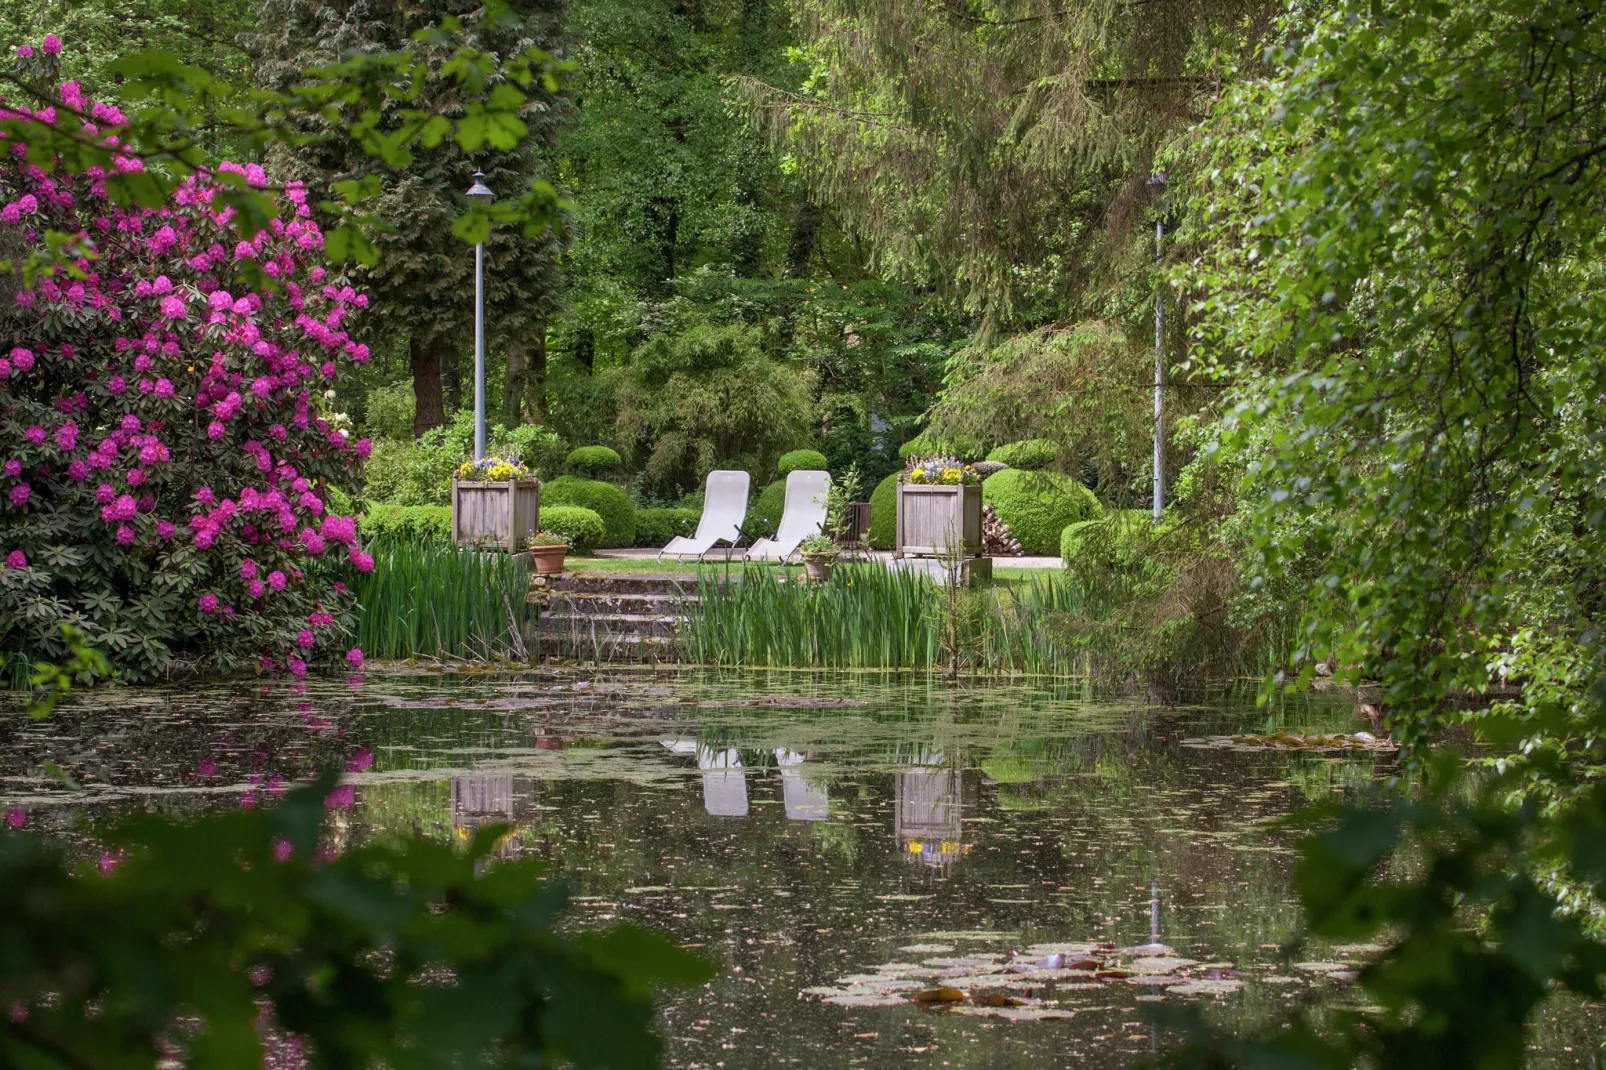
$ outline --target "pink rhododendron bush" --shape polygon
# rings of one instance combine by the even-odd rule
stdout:
[[[259,166],[228,166],[191,178],[159,209],[117,207],[108,199],[100,167],[77,175],[27,162],[24,144],[0,138],[0,257],[19,265],[53,233],[87,239],[97,255],[76,259],[78,274],[0,275],[0,652],[17,662],[61,655],[61,623],[73,623],[125,673],[148,677],[180,663],[229,667],[250,664],[301,673],[312,660],[361,662],[350,642],[356,607],[340,576],[373,568],[357,541],[354,519],[331,510],[331,490],[351,488],[368,447],[332,424],[320,407],[344,366],[367,359],[367,349],[348,334],[348,316],[367,301],[318,264],[323,239],[300,190],[292,185],[279,200],[281,212],[251,238],[212,200],[221,181],[268,184]],[[112,107],[84,100],[74,82],[60,85],[61,110],[30,113],[55,122],[68,109],[83,116],[86,135],[113,140],[122,117]],[[246,261],[271,285],[248,287],[239,282]],[[116,167],[138,171],[139,161],[119,157]]]

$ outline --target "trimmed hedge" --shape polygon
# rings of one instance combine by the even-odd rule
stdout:
[[[870,543],[873,549],[890,550],[894,548],[896,536],[896,497],[898,480],[901,473],[896,472],[887,476],[876,486],[869,499],[871,511]]]
[[[614,484],[572,476],[565,476],[542,485],[542,504],[583,506],[596,512],[603,519],[604,535],[597,545],[603,548],[628,547],[634,545],[636,511],[625,491]]]
[[[359,535],[364,542],[377,539],[395,538],[450,542],[451,510],[449,506],[405,506],[387,503],[381,503],[372,506],[359,520]]]
[[[571,551],[577,554],[587,554],[596,548],[605,535],[605,525],[603,519],[596,511],[582,506],[560,505],[550,505],[543,503],[539,515],[539,526],[542,531],[566,538],[570,544]]]
[[[1051,468],[1058,461],[1059,447],[1051,441],[1039,439],[1030,439],[1008,443],[997,447],[987,454],[986,460],[1005,464],[1014,469],[1039,470]]]
[[[617,471],[622,465],[621,457],[614,449],[605,446],[595,445],[576,448],[567,455],[566,462],[567,467],[587,476],[594,477]]]
[[[761,492],[751,513],[754,518],[768,523],[771,532],[777,529],[784,509],[785,497],[785,480],[781,479],[771,483]]]
[[[782,454],[776,467],[782,478],[796,470],[828,470],[828,461],[824,454],[812,449],[798,449]]]
[[[992,505],[1000,519],[1009,526],[1028,554],[1051,555],[1059,553],[1062,534],[1068,525],[1100,516],[1102,509],[1092,492],[1070,477],[1054,473],[1007,469],[990,476],[982,485],[984,503]]]
[[[639,546],[661,548],[676,536],[687,536],[694,532],[701,517],[700,511],[687,508],[660,508],[638,509],[636,513],[635,544]]]

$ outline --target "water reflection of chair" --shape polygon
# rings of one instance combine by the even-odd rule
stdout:
[[[824,786],[815,787],[806,780],[800,768],[805,759],[805,755],[778,747],[774,752],[777,763],[781,770],[784,802],[786,816],[789,820],[804,821],[824,821],[828,819],[828,793]]]
[[[906,856],[932,866],[945,866],[956,861],[967,852],[962,840],[962,774],[954,768],[926,768],[908,769],[896,774],[896,798],[895,835]],[[942,755],[934,755],[933,761],[942,761]]]
[[[695,754],[702,774],[705,809],[711,816],[744,817],[749,813],[745,776],[738,749],[732,748],[717,750],[689,741],[667,741],[662,741],[665,748],[676,754]]]

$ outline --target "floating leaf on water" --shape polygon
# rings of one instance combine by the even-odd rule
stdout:
[[[955,950],[954,945],[948,944],[928,943],[930,944],[914,944],[898,948],[903,952],[919,954],[939,954]]]
[[[1126,979],[1129,984],[1152,987],[1174,985],[1180,985],[1188,983],[1188,979],[1170,975],[1154,974],[1143,974],[1131,976]]]
[[[1168,990],[1168,994],[1221,996],[1239,992],[1244,986],[1244,982],[1236,980],[1220,980],[1196,979],[1180,985],[1171,986]]]
[[[1132,972],[1125,969],[1101,969],[1096,972],[1095,976],[1101,980],[1116,980],[1125,979],[1132,976]]]
[[[1007,995],[999,992],[990,992],[983,994],[979,994],[972,997],[972,1002],[978,1006],[995,1007],[1020,1007],[1042,1002],[1041,1001]]]
[[[1175,949],[1168,945],[1153,942],[1145,944],[1116,949],[1118,954],[1136,956],[1175,956]]]
[[[1145,956],[1132,959],[1128,964],[1129,968],[1140,973],[1155,974],[1164,974],[1174,972],[1185,967],[1196,965],[1196,960],[1178,957],[1166,956]]]
[[[1082,956],[1087,956],[1099,949],[1099,945],[1091,943],[1049,943],[1035,944],[1028,947],[1024,953],[1024,957],[1031,957],[1052,954],[1060,954]]]
[[[1294,969],[1307,972],[1327,974],[1344,971],[1348,968],[1343,963],[1331,962],[1311,961],[1294,964]]]
[[[966,997],[966,993],[956,987],[944,986],[938,988],[921,991],[912,997],[915,1002],[928,1004],[941,1003],[951,1003],[963,1001]]]
[[[1348,958],[1352,957],[1367,958],[1381,955],[1389,950],[1386,946],[1362,943],[1337,945],[1331,948],[1331,952],[1336,955]]]
[[[1259,979],[1260,983],[1280,985],[1289,984],[1296,984],[1300,983],[1300,979],[1295,977],[1280,975],[1273,975],[1264,977]]]
[[[1002,956],[994,955],[977,955],[941,957],[930,958],[923,960],[924,965],[936,967],[964,967],[993,966],[1000,962]]]
[[[871,1007],[904,1005],[905,1001],[902,996],[890,993],[843,993],[825,997],[822,1002],[836,1006],[849,1007]]]
[[[1031,1021],[1049,1019],[1069,1019],[1075,1017],[1075,1012],[1067,1009],[1044,1007],[990,1007],[962,1006],[953,1009],[953,1013],[966,1014],[977,1016],[1002,1018],[1013,1021]]]

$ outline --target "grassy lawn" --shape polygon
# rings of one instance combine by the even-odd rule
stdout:
[[[727,567],[724,561],[710,561],[700,564],[695,561],[610,558],[570,556],[564,561],[567,571],[582,573],[621,573],[651,575],[695,575],[700,568],[712,571],[722,571]],[[1002,566],[995,564],[994,577],[996,581],[1013,583],[1037,577],[1045,580],[1058,574],[1058,570]],[[731,574],[739,574],[744,567],[762,568],[779,571],[784,574],[802,573],[802,566],[792,565],[755,564],[748,566],[738,560],[728,563]]]

